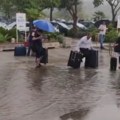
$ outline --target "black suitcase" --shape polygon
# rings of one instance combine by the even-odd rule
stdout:
[[[112,71],[116,71],[117,65],[117,58],[115,57],[111,57],[110,60],[110,70]]]
[[[79,68],[80,66],[81,60],[82,62],[82,54],[74,51],[71,51],[70,54],[67,66],[71,66],[73,68]]]
[[[90,54],[86,57],[85,62],[85,68],[97,68],[98,66],[98,51],[96,50],[90,50],[89,53]]]
[[[48,63],[48,49],[43,48],[41,54],[42,54],[42,58],[40,62],[45,64]]]
[[[26,47],[22,46],[16,46],[14,52],[14,56],[26,56]]]

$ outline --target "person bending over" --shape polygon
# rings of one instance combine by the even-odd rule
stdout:
[[[77,44],[75,49],[77,49],[75,50],[83,54],[83,57],[85,57],[89,56],[89,52],[92,48],[93,47],[92,42],[91,38],[92,40],[90,33],[88,33],[80,39]]]

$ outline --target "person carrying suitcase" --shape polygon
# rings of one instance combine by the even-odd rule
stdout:
[[[42,44],[43,38],[43,31],[41,30],[36,29],[32,31],[32,48],[35,53],[36,57],[35,62],[36,60],[36,68],[41,67],[41,60],[43,56],[42,53],[43,48]]]
[[[97,50],[93,50],[93,47],[91,35],[92,34],[88,33],[86,35],[81,38],[78,42],[76,47],[77,51],[78,51],[82,54],[82,58],[86,57],[85,58],[85,68],[97,68],[98,66],[98,51]]]
[[[90,52],[90,51],[93,47],[92,42],[91,38],[92,40],[91,35],[92,34],[88,33],[80,39],[77,44],[75,50],[83,54],[83,58],[89,56]]]

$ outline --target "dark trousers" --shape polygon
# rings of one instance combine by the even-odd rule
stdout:
[[[120,55],[119,57],[119,65],[120,63]]]
[[[83,56],[82,58],[86,57],[85,58],[89,56],[90,54],[90,53],[89,49],[85,48],[80,48],[80,52],[84,55]]]
[[[35,47],[36,51],[35,49],[36,57],[37,58],[38,58],[42,57],[42,53],[43,47],[38,44],[36,44]]]
[[[27,53],[27,56],[30,56],[30,51],[32,51],[32,47],[33,46],[29,45]]]

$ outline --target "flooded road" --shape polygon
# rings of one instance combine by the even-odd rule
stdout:
[[[49,63],[45,66],[40,67],[42,68],[36,69],[34,67],[34,58],[28,57],[14,57],[12,52],[1,52],[0,55],[0,115],[0,120],[120,120],[120,69],[115,72],[111,72],[109,69],[109,60],[110,60],[108,52],[104,51],[100,52],[99,57],[99,69],[85,69],[82,64],[80,69],[73,69],[66,66],[66,63],[69,55],[69,49],[66,49],[61,52],[59,49],[54,50],[49,50]]]

